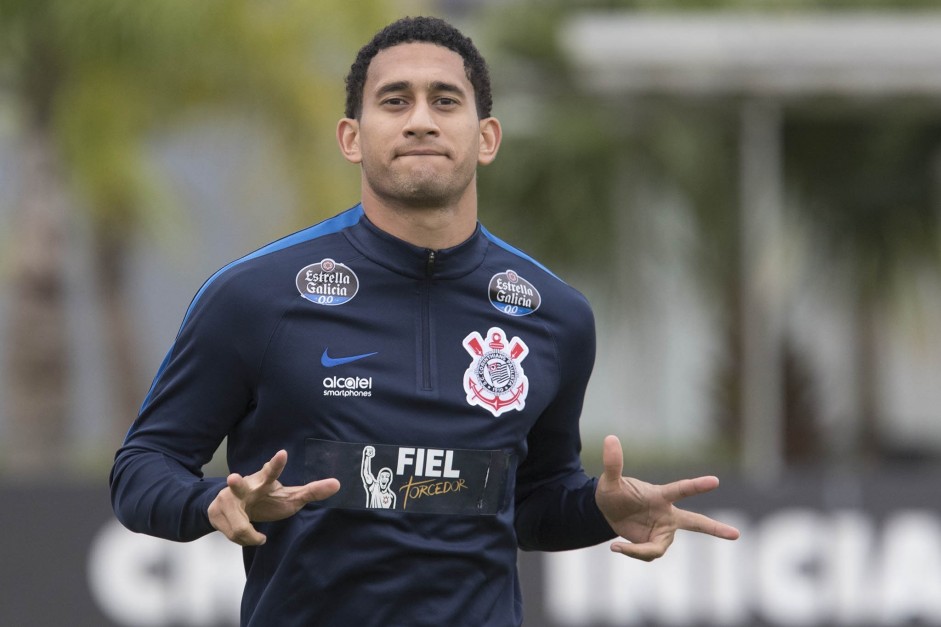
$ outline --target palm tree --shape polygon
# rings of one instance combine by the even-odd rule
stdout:
[[[7,440],[8,467],[21,472],[56,471],[66,461],[64,422],[69,414],[69,370],[64,278],[70,238],[79,220],[89,223],[94,245],[94,283],[105,324],[118,416],[114,433],[120,433],[140,402],[142,381],[136,362],[135,331],[128,309],[126,268],[131,234],[151,228],[165,207],[165,192],[148,157],[147,140],[185,121],[209,120],[221,110],[237,111],[247,124],[262,124],[283,146],[307,221],[331,211],[351,197],[354,181],[339,172],[340,160],[333,158],[332,128],[342,111],[342,79],[356,46],[389,19],[392,8],[378,0],[357,3],[292,1],[272,3],[249,0],[166,0],[148,4],[119,0],[0,0],[0,89],[19,104],[22,187],[11,243],[11,311],[7,336],[9,433]]]

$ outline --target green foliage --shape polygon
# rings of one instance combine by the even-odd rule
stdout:
[[[566,19],[584,10],[716,13],[723,10],[807,15],[815,11],[938,10],[938,0],[545,0],[502,5],[480,21],[495,74],[495,112],[504,121],[505,139],[497,165],[481,172],[481,216],[505,229],[515,243],[554,266],[594,270],[600,284],[625,285],[623,276],[651,266],[652,244],[632,241],[634,226],[648,222],[650,207],[637,206],[645,188],[674,196],[683,225],[685,261],[717,319],[721,336],[712,371],[706,375],[713,388],[712,411],[731,445],[738,447],[742,421],[741,396],[749,374],[743,371],[741,175],[742,96],[738,94],[711,97],[631,95],[603,97],[585,92],[557,43]],[[926,277],[925,268],[941,271],[941,216],[939,212],[938,157],[941,152],[941,111],[932,100],[904,102],[895,97],[890,101],[859,100],[822,103],[810,98],[781,99],[786,203],[780,236],[789,256],[780,262],[798,266],[793,244],[810,242],[806,266],[774,269],[791,278],[806,270],[841,297],[859,328],[854,330],[861,381],[857,402],[861,414],[880,405],[865,398],[879,388],[870,322]],[[788,459],[817,453],[819,407],[815,396],[818,376],[798,343],[786,336],[780,338],[783,409]],[[635,266],[622,249],[637,244],[647,258]]]
[[[655,99],[638,105],[644,110],[638,117],[635,159],[646,163],[645,170],[667,186],[675,186],[689,200],[687,217],[697,237],[690,243],[689,256],[685,261],[695,272],[704,289],[704,297],[720,294],[727,299],[739,280],[739,228],[738,143],[739,125],[737,103],[725,100],[687,101],[676,99]]]
[[[500,231],[531,254],[549,261],[584,267],[603,260],[613,244],[610,210],[617,169],[618,135],[611,130],[618,126],[616,114],[580,91],[558,45],[556,34],[561,19],[567,14],[560,4],[548,3],[535,11],[517,4],[484,16],[481,30],[487,33],[486,51],[497,50],[490,54],[495,86],[495,114],[504,121],[505,134],[498,162],[480,174],[481,218],[499,225]],[[514,104],[501,99],[501,95],[513,93],[521,99]]]
[[[20,472],[54,472],[67,458],[63,426],[70,403],[68,374],[71,361],[63,270],[74,225],[90,226],[93,277],[84,277],[83,289],[94,289],[105,332],[106,367],[112,398],[114,436],[125,431],[140,402],[136,342],[141,334],[127,298],[133,235],[152,238],[183,233],[188,226],[153,160],[155,141],[201,127],[231,129],[234,123],[251,127],[248,136],[262,137],[266,160],[275,162],[271,177],[292,182],[298,217],[294,223],[271,226],[278,233],[314,222],[352,204],[358,197],[358,172],[338,154],[333,131],[343,111],[344,77],[358,47],[405,8],[405,2],[305,0],[0,0],[0,104],[15,111],[14,130],[23,146],[21,191],[4,255],[9,258],[11,316],[7,337],[38,341],[13,341],[6,350],[11,377],[6,406],[15,435],[4,445],[19,457],[10,465]]]
[[[842,10],[903,9],[938,9],[937,0],[583,0],[576,5],[582,9],[608,9],[635,10],[656,12],[671,11],[702,11],[741,10],[771,12],[784,12],[824,10]]]
[[[609,266],[625,236],[614,227],[619,221],[635,219],[615,213],[639,215],[647,209],[636,206],[635,181],[629,178],[635,172],[679,189],[691,199],[690,218],[702,234],[688,261],[710,278],[707,288],[724,288],[737,268],[736,244],[737,230],[737,121],[735,104],[721,99],[700,102],[675,99],[638,98],[625,102],[586,93],[558,45],[560,27],[576,8],[593,7],[595,3],[540,2],[536,11],[529,3],[515,4],[483,19],[481,30],[488,34],[488,45],[496,50],[492,60],[495,77],[495,112],[504,122],[505,136],[498,163],[481,172],[481,216],[504,227],[527,251],[554,264],[581,268]],[[501,94],[514,93],[518,99],[508,103],[501,102]]]
[[[481,173],[482,215],[497,215],[534,254],[562,264],[593,263],[612,255],[614,211],[643,212],[624,198],[633,182],[622,180],[632,171],[681,191],[688,200],[689,217],[699,236],[688,259],[712,293],[728,295],[738,281],[740,100],[733,96],[708,99],[637,96],[619,101],[586,94],[558,46],[558,34],[566,19],[582,10],[611,9],[652,11],[746,9],[758,11],[937,8],[936,1],[736,0],[547,0],[540,2],[515,2],[482,18],[480,30],[486,33],[495,70],[496,114],[504,120],[506,136],[498,165]],[[797,191],[807,227],[830,257],[853,267],[858,279],[874,286],[908,271],[919,260],[938,264],[938,232],[933,151],[937,150],[938,110],[932,103],[863,107],[847,102],[831,104],[829,115],[816,104],[805,100],[785,108],[785,137],[788,183]],[[501,110],[501,93],[525,94],[515,104]]]
[[[937,155],[941,153],[941,118],[935,106],[896,103],[891,106],[810,110],[790,116],[785,129],[786,168],[799,201],[796,205],[813,236],[818,263],[840,269],[836,276],[868,299],[888,300],[896,289],[905,286],[920,269],[941,267],[941,216],[938,211]]]
[[[610,225],[610,196],[616,165],[612,146],[602,134],[597,121],[580,115],[577,103],[550,111],[546,122],[557,132],[507,139],[501,149],[500,163],[481,173],[481,217],[486,223],[493,215],[493,222],[530,252],[538,257],[573,265],[586,265],[604,258],[613,241]]]
[[[343,107],[343,78],[357,46],[393,17],[394,6],[375,0],[352,4],[338,1],[170,0],[134,2],[123,0],[0,0],[0,69],[3,89],[17,95],[25,125],[46,128],[56,139],[69,174],[99,228],[125,233],[147,223],[146,214],[167,211],[146,150],[148,140],[194,118],[210,120],[225,110],[268,128],[284,149],[298,189],[305,221],[334,212],[356,198],[357,178],[337,155],[332,131]]]

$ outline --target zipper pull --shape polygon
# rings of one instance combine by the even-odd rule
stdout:
[[[436,257],[436,252],[433,250],[429,250],[428,255],[426,261],[426,276],[430,276],[433,274]]]

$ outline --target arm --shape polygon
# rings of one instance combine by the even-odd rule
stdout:
[[[261,469],[245,477],[234,472],[226,478],[203,479],[202,469],[224,439],[253,408],[257,371],[267,340],[281,313],[274,308],[255,305],[267,302],[254,291],[239,294],[226,277],[206,284],[189,309],[175,343],[160,369],[138,417],[117,454],[111,474],[112,503],[117,518],[131,530],[177,541],[190,541],[217,529],[239,545],[262,545],[266,539],[251,523],[279,520],[292,515],[310,501],[326,498],[340,489],[336,479],[326,479],[294,487],[283,486],[278,480],[287,462],[287,451],[279,451],[269,460],[263,450],[244,464]]]
[[[556,473],[537,481],[533,475],[541,464],[527,462],[520,469],[521,481],[518,476],[515,524],[520,549],[527,550],[560,551],[591,546],[613,538],[617,535],[612,529],[598,507],[595,498],[597,480],[588,476],[579,464],[562,466]],[[543,451],[552,449],[552,440],[545,439],[536,447],[530,447],[529,459]]]
[[[375,478],[372,473],[370,468],[371,460],[375,455],[375,449],[371,446],[364,447],[361,465],[361,477],[365,486],[370,486],[375,482]]]
[[[111,473],[111,492],[113,508],[118,519],[131,530],[169,539],[184,541],[192,540],[213,531],[207,513],[209,505],[226,485],[225,478],[203,479],[202,470],[226,435],[245,414],[252,401],[252,338],[247,336],[244,306],[228,306],[226,294],[220,292],[220,281],[205,290],[201,298],[194,299],[174,344],[160,368],[138,416],[117,453]]]
[[[593,315],[586,301],[579,299],[568,311],[579,324],[568,327],[564,336],[557,338],[559,388],[555,398],[539,418],[527,437],[528,454],[517,471],[515,525],[520,548],[527,550],[565,550],[594,545],[616,536],[599,510],[594,496],[597,482],[583,471],[580,458],[581,445],[579,423],[586,387],[593,367],[595,352],[595,333]]]

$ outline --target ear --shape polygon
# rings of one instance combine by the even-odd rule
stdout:
[[[337,139],[341,152],[346,160],[352,163],[357,164],[362,161],[362,156],[359,144],[359,123],[356,119],[344,118],[339,121],[337,128]]]
[[[480,140],[478,158],[479,165],[489,165],[496,157],[502,137],[502,128],[498,120],[493,117],[480,120]]]

